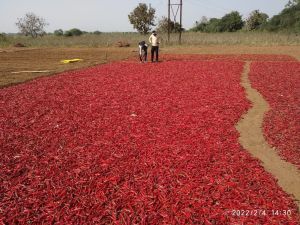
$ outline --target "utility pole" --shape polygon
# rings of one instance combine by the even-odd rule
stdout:
[[[174,23],[174,27],[176,25],[177,21],[178,10],[180,12],[179,15],[180,16],[179,21],[180,26],[179,37],[179,44],[181,44],[182,30],[182,25],[183,9],[182,11],[183,5],[183,0],[180,0],[178,4],[178,0],[177,1],[177,3],[170,2],[174,0],[168,0],[168,42],[170,42],[171,24],[170,25],[171,21]],[[172,11],[173,20],[171,20],[171,13]],[[175,11],[174,9],[173,7],[175,7]]]
[[[149,9],[148,9],[150,13],[151,6],[151,3],[149,3]],[[151,23],[151,18],[149,18],[149,23]]]
[[[168,0],[168,44],[170,41],[170,14],[171,0]]]
[[[182,32],[182,15],[183,9],[182,11],[183,6],[183,2],[184,1],[180,0],[180,25],[179,40],[179,44],[181,44]]]

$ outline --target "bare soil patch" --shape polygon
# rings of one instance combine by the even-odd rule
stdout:
[[[126,58],[133,54],[128,49],[112,48],[42,48],[38,49],[26,48],[19,49],[15,48],[3,49],[0,52],[0,87],[4,87],[34,79],[35,78],[43,76],[47,76],[65,71],[88,67],[113,61],[125,59]],[[72,59],[77,58],[83,59],[83,61],[67,64],[61,63],[61,60],[68,59]],[[21,71],[48,71],[50,72],[38,73],[39,72],[18,73]]]

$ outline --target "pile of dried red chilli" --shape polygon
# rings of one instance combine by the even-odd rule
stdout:
[[[154,64],[141,64],[126,62],[114,63],[83,70],[65,73],[0,90],[0,130],[0,221],[5,224],[48,224],[52,223],[69,224],[225,224],[246,222],[250,224],[297,224],[300,217],[292,200],[277,184],[275,179],[265,171],[258,161],[239,145],[238,140],[239,135],[234,126],[243,114],[249,109],[250,105],[240,84],[240,79],[244,63],[239,61],[210,61],[173,61]],[[290,210],[287,214],[274,214],[273,210]]]
[[[266,115],[264,123],[264,130],[268,142],[278,150],[280,155],[285,159],[296,165],[300,170],[300,116],[300,62],[257,62],[252,64],[251,69],[250,77],[252,85],[260,92],[270,105],[271,110]]]

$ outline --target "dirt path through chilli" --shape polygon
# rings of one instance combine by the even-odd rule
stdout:
[[[300,210],[300,174],[296,167],[290,163],[283,160],[277,155],[276,151],[269,146],[264,137],[262,127],[264,115],[269,109],[269,105],[258,91],[252,88],[250,82],[248,75],[250,70],[250,62],[246,62],[244,70],[242,77],[241,85],[245,88],[248,99],[252,102],[253,106],[242,118],[238,123],[236,127],[240,134],[239,140],[242,146],[246,149],[255,157],[262,161],[262,164],[266,170],[272,174],[278,181],[279,186],[286,192],[294,196],[297,205]]]

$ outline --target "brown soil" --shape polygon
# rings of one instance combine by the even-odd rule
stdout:
[[[248,76],[250,68],[250,62],[247,62],[244,71],[242,75],[242,79],[241,84],[246,90],[247,98],[253,103],[252,107],[242,118],[236,126],[236,127],[240,134],[239,140],[242,146],[247,150],[255,157],[259,159],[262,163],[263,167],[277,179],[279,185],[284,191],[293,196],[298,207],[300,210],[300,171],[292,164],[281,159],[277,154],[276,150],[269,146],[264,137],[262,127],[263,119],[265,114],[269,109],[269,105],[264,99],[259,92],[252,88]]]
[[[8,86],[34,79],[35,78],[43,76],[47,76],[65,71],[88,67],[99,64],[101,64],[117,60],[121,60],[133,55],[133,53],[127,49],[119,48],[42,48],[38,49],[26,48],[11,48],[9,49],[0,49],[0,87]],[[61,60],[68,59],[73,59],[78,58],[83,59],[83,61],[67,64],[61,63]],[[18,73],[21,71],[50,71],[48,72],[41,73],[35,72],[27,72]]]

